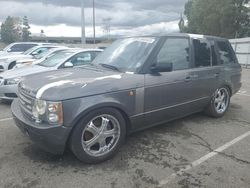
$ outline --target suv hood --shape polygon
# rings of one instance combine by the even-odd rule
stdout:
[[[50,68],[37,65],[30,65],[32,66],[27,66],[14,69],[7,71],[4,72],[0,74],[0,76],[4,78],[5,79],[9,79],[23,77],[29,75],[43,72],[52,70],[56,69],[54,67]]]
[[[77,68],[76,68],[62,70],[52,71],[27,77],[26,76],[19,86],[23,88],[34,97],[45,100],[56,101],[82,97],[101,94],[111,92],[115,92],[128,89],[136,88],[142,86],[144,82],[144,75],[129,74],[103,70],[95,69],[96,70]]]

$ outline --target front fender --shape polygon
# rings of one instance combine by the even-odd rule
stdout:
[[[124,92],[114,93],[87,97],[68,100],[63,102],[64,120],[64,126],[71,127],[72,127],[82,118],[87,114],[92,111],[99,108],[108,107],[112,107],[118,109],[124,113],[129,117],[135,114],[135,100],[134,96],[129,96],[127,91]]]

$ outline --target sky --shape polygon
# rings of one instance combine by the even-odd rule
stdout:
[[[98,37],[105,35],[105,31],[104,26],[107,25],[105,20],[109,20],[110,30],[110,35],[123,35],[127,36],[134,35],[143,35],[157,33],[163,33],[178,32],[178,22],[180,18],[180,14],[184,11],[184,6],[187,0],[95,0],[96,10],[96,34]],[[81,8],[80,10],[81,0],[0,0],[0,22],[2,22],[9,16],[23,17],[24,15],[28,16],[29,22],[31,26],[31,33],[40,33],[41,29],[45,30],[45,35],[50,36],[70,36],[79,37],[81,34]],[[89,37],[93,36],[92,0],[84,0],[85,10],[86,34]]]

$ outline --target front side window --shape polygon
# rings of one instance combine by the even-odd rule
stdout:
[[[72,66],[79,66],[91,63],[92,61],[92,59],[91,52],[82,52],[84,53],[80,53],[72,57],[69,61],[70,62],[74,65]]]
[[[190,61],[189,54],[190,50],[189,43],[189,39],[185,38],[168,38],[163,46],[160,51],[157,57],[157,64],[170,63],[172,63],[173,67],[173,70],[182,70],[190,68]]]
[[[131,37],[133,38],[120,39],[115,42],[103,52],[99,55],[97,57],[93,62],[93,64],[99,65],[106,64],[106,65],[115,67],[120,70],[126,72],[136,72],[144,63],[150,53],[154,47],[158,40],[158,38],[156,37]]]
[[[211,66],[211,52],[209,43],[205,40],[201,39],[193,39],[194,52],[195,66],[196,67],[204,67]]]
[[[231,49],[228,43],[224,41],[218,41],[216,42],[218,49],[220,61],[221,64],[228,64],[236,62],[234,60],[234,58],[233,51]]]

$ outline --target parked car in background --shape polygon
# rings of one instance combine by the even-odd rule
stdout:
[[[93,65],[75,69],[67,69],[32,75],[22,80],[19,85],[19,99],[14,100],[11,108],[18,127],[43,149],[55,154],[62,154],[67,144],[78,159],[88,163],[97,163],[111,158],[117,151],[129,133],[202,111],[213,117],[222,117],[228,109],[231,97],[241,88],[241,69],[234,52],[227,39],[200,35],[176,34],[177,35],[142,37],[133,37],[119,40],[115,42],[94,60]]]
[[[52,56],[58,52],[68,49],[70,48],[66,47],[59,47],[59,46],[55,48],[51,48],[37,55],[33,56],[30,58],[24,58],[16,61],[16,66],[13,68],[18,68],[31,65],[33,64],[37,64],[43,61],[51,56]]]
[[[17,43],[12,43],[10,44],[2,50],[0,52],[0,56],[5,54],[8,53],[14,53],[19,54],[17,53],[22,53],[35,46],[40,45],[40,43],[26,42],[21,42]]]
[[[1,56],[0,57],[0,72],[12,69],[16,66],[17,61],[19,61],[23,59],[30,59],[53,48],[57,48],[59,46],[45,45],[39,45],[29,49],[23,53],[21,54],[8,54]]]
[[[68,49],[66,50],[60,51],[55,53],[41,62],[37,64],[33,64],[33,65],[7,71],[0,74],[0,99],[11,100],[12,100],[17,97],[17,85],[22,78],[22,77],[43,72],[45,72],[59,69],[77,67],[82,66],[88,64],[90,64],[98,54],[102,52],[102,50],[98,49]],[[53,74],[50,75],[53,77]]]

